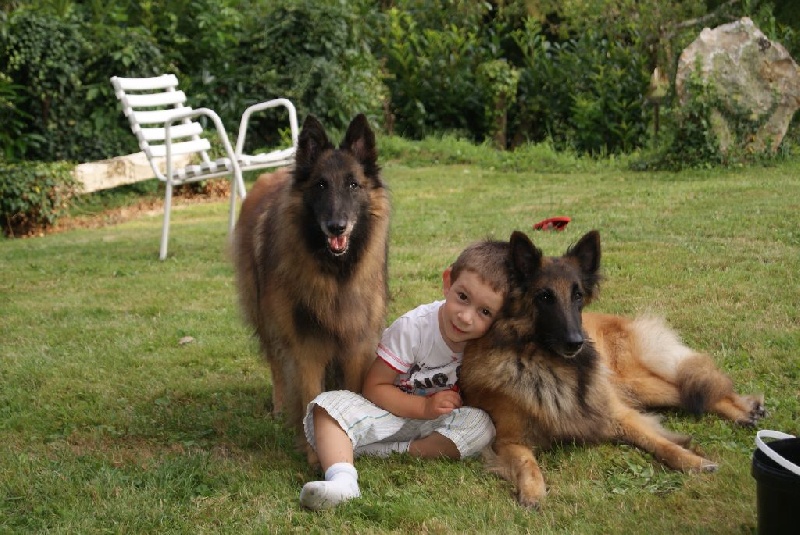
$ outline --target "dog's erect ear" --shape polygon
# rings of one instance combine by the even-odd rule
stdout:
[[[351,122],[347,130],[345,137],[340,146],[341,150],[349,151],[363,167],[366,175],[370,177],[377,177],[378,170],[377,163],[377,153],[375,136],[364,114],[358,114]]]
[[[511,234],[510,241],[510,252],[512,269],[519,280],[524,280],[541,267],[542,255],[542,251],[535,247],[527,235],[520,231],[515,231]]]
[[[329,140],[320,121],[314,115],[308,115],[304,122],[299,136],[297,153],[296,154],[296,166],[300,169],[309,171],[323,151],[334,148],[332,144]]]
[[[588,274],[598,272],[600,267],[601,250],[600,245],[600,236],[598,231],[592,230],[584,235],[577,243],[569,248],[566,255],[576,259],[582,272]]]
[[[584,289],[588,298],[587,302],[593,298],[599,288],[600,276],[600,264],[601,256],[600,235],[598,231],[592,230],[584,235],[577,243],[568,249],[565,257],[574,259],[582,273],[584,284]]]

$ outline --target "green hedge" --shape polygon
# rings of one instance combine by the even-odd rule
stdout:
[[[2,221],[3,234],[7,236],[22,236],[54,226],[59,218],[67,212],[70,201],[83,187],[72,175],[74,164],[66,162],[47,163],[41,162],[25,162],[17,164],[0,163],[0,217]]]

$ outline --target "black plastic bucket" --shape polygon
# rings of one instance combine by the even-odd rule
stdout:
[[[784,534],[798,534],[800,527],[800,476],[793,471],[800,463],[800,439],[782,433],[759,431],[756,442],[758,446],[753,455],[751,473],[757,484],[757,499],[758,531],[759,535]],[[763,437],[788,437],[766,443],[759,439]]]

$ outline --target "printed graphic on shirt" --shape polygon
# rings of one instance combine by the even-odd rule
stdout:
[[[429,366],[424,363],[414,364],[407,374],[400,374],[394,383],[403,391],[410,394],[427,396],[443,390],[457,390],[457,386],[458,376],[460,372],[460,360],[454,354],[451,362],[437,366]]]

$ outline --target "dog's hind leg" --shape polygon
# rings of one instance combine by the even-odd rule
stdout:
[[[339,386],[356,393],[361,393],[364,380],[369,369],[375,360],[376,356],[376,351],[379,341],[377,337],[363,340],[358,343],[348,347],[343,348],[339,362],[343,375],[343,383]]]
[[[680,407],[681,397],[676,378],[678,365],[685,356],[692,354],[692,350],[682,344],[679,338],[660,318],[645,316],[631,320],[625,317],[600,314],[584,313],[584,327],[602,358],[613,371],[612,380],[627,400],[643,407]]]
[[[681,362],[678,369],[677,380],[681,395],[681,405],[686,409],[697,414],[708,411],[713,412],[738,424],[748,426],[754,426],[758,420],[766,415],[763,395],[742,396],[735,393],[731,379],[717,368],[715,364],[709,356],[702,354],[696,354]]]
[[[284,410],[284,387],[285,381],[283,375],[283,369],[281,364],[273,359],[269,361],[269,363],[272,386],[272,413],[274,417],[280,416]]]
[[[643,371],[643,373],[636,375],[631,374],[623,378],[614,378],[621,386],[621,390],[627,393],[631,399],[641,406],[650,408],[671,407],[681,407],[681,401],[680,391],[677,385],[649,372]]]
[[[638,317],[631,323],[632,343],[631,351],[640,373],[631,374],[624,382],[643,405],[649,407],[676,406],[698,415],[710,411],[739,424],[752,426],[765,414],[763,395],[741,396],[735,393],[731,379],[718,368],[710,356],[696,351],[685,345],[677,334],[661,318],[649,317]]]
[[[767,413],[765,408],[763,395],[751,395],[743,396],[732,392],[711,405],[710,410],[740,425],[751,427],[755,427],[761,418],[765,417]]]
[[[313,465],[318,462],[316,455],[306,440],[303,425],[303,421],[307,407],[312,400],[323,391],[326,365],[332,358],[327,352],[326,344],[316,344],[310,341],[306,341],[290,347],[284,360],[285,398],[285,406],[287,421],[295,432],[296,441],[298,449],[307,453],[309,464]]]

